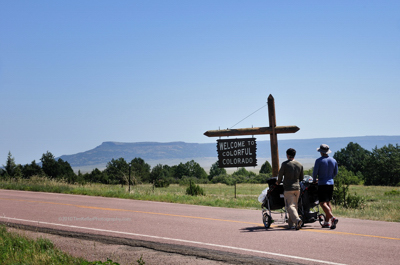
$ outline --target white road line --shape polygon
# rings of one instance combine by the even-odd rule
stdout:
[[[187,240],[171,238],[156,236],[133,233],[118,231],[101,229],[62,224],[45,222],[32,220],[21,219],[8,217],[4,216],[0,216],[0,218],[10,220],[26,222],[39,224],[43,224],[57,226],[73,228],[110,233],[128,235],[142,237],[158,239],[173,241],[178,242],[195,244],[199,245],[216,247],[233,250],[237,250],[255,253],[270,255],[288,258],[314,262],[326,264],[339,265],[344,265],[346,264],[332,262],[313,259],[295,256],[282,254],[263,251],[249,249],[229,246],[207,243]]]

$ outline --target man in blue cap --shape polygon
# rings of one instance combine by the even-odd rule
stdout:
[[[335,229],[338,222],[338,219],[334,217],[332,213],[332,209],[330,201],[332,200],[333,196],[334,179],[338,173],[338,165],[337,161],[333,158],[327,155],[332,152],[327,144],[321,144],[317,151],[321,153],[321,157],[316,160],[313,171],[313,181],[316,182],[318,181],[318,196],[319,202],[321,207],[325,213],[326,216],[325,223],[321,226],[326,228]],[[332,222],[329,225],[329,219]]]

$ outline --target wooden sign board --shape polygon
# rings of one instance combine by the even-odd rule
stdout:
[[[231,167],[242,167],[257,166],[256,151],[256,138],[242,138],[240,139],[231,139],[217,140],[217,146],[219,166],[220,168]]]

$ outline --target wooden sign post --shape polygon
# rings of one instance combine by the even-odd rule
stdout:
[[[240,129],[213,130],[207,131],[203,134],[209,137],[229,136],[250,135],[254,135],[269,134],[270,136],[271,153],[272,165],[272,176],[275,177],[278,175],[279,169],[279,156],[278,147],[277,134],[288,133],[295,133],[300,129],[296,126],[276,126],[275,105],[273,96],[269,94],[268,101],[269,127],[244,128]]]

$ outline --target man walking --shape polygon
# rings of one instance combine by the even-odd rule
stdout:
[[[321,144],[317,151],[321,153],[321,157],[316,160],[313,171],[313,181],[316,182],[318,181],[318,196],[319,202],[321,207],[325,213],[326,216],[325,223],[321,226],[326,228],[335,229],[337,224],[339,220],[332,215],[332,209],[330,201],[332,200],[333,196],[334,179],[338,173],[338,166],[337,161],[333,158],[327,155],[332,152],[327,144]],[[329,225],[329,219],[332,222]]]
[[[296,150],[290,147],[286,152],[288,160],[282,163],[281,167],[279,171],[278,178],[276,184],[279,185],[282,181],[284,175],[283,183],[284,191],[284,196],[286,208],[289,214],[288,224],[290,230],[295,224],[295,229],[298,230],[302,227],[302,221],[299,217],[298,212],[298,203],[300,192],[300,182],[304,177],[302,164],[295,160]]]

